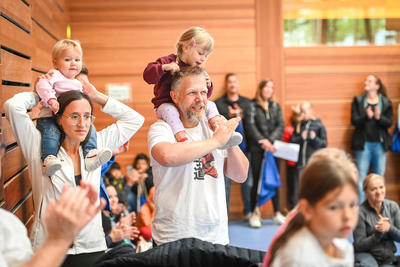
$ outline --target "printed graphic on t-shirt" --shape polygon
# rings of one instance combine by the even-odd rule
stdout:
[[[214,178],[218,178],[218,173],[217,171],[212,164],[214,161],[214,157],[211,152],[203,157],[198,159],[194,161],[196,165],[194,168],[194,179],[197,180],[204,180],[205,175],[208,175]]]

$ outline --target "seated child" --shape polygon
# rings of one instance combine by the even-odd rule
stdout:
[[[82,71],[82,49],[79,42],[65,39],[57,42],[52,51],[52,56],[54,69],[49,71],[51,79],[40,79],[36,85],[36,89],[38,94],[42,100],[42,104],[45,108],[40,111],[37,121],[37,129],[42,133],[42,150],[43,172],[45,176],[53,176],[62,166],[60,161],[57,157],[57,153],[60,146],[60,139],[63,138],[52,116],[58,112],[59,106],[57,99],[62,93],[72,90],[82,91],[82,83],[74,78]],[[93,171],[105,163],[111,158],[112,154],[111,150],[107,148],[97,150],[97,142],[96,131],[92,124],[95,118],[92,114],[88,114],[82,117],[75,115],[68,117],[70,121],[71,125],[78,127],[87,127],[91,126],[89,133],[90,138],[84,147],[83,153],[85,160],[85,166],[88,171]]]

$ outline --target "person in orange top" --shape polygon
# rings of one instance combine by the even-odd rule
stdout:
[[[149,190],[148,201],[148,202],[143,205],[140,210],[138,215],[136,224],[135,225],[139,230],[141,235],[144,239],[149,240],[152,238],[151,231],[151,225],[154,218],[155,207],[153,199],[154,194],[155,190],[154,186]]]

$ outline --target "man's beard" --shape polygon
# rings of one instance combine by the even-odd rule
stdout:
[[[205,116],[206,105],[202,104],[203,108],[201,112],[196,112],[191,109],[192,105],[186,109],[185,110],[181,109],[182,111],[186,116],[188,120],[195,123],[199,123]],[[180,97],[178,97],[179,105],[181,107],[183,106]]]

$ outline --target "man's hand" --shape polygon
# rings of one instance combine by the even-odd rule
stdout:
[[[240,118],[233,118],[219,125],[217,123],[215,126],[214,133],[212,138],[216,139],[220,145],[219,147],[221,147],[225,145],[228,141],[239,124]]]
[[[236,103],[232,106],[234,107],[228,106],[229,113],[229,117],[232,118],[237,117],[241,117],[242,119],[243,115],[243,111]]]

